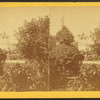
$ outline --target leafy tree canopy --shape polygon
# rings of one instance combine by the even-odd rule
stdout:
[[[99,26],[95,28],[93,32],[91,32],[91,37],[94,43],[91,47],[92,47],[92,49],[94,52],[95,53],[99,56],[100,54],[100,24]]]
[[[62,68],[61,67],[65,69],[69,69],[68,70],[70,69],[74,71],[76,70],[77,72],[77,68],[80,66],[77,66],[81,63],[79,62],[82,61],[84,57],[82,56],[77,48],[73,46],[68,46],[64,44],[61,44],[59,45],[54,49],[50,52],[50,59],[52,63],[52,66],[58,67]]]
[[[62,27],[58,32],[56,36],[58,42],[61,44],[71,45],[72,42],[74,42],[74,37],[67,27],[64,25]]]
[[[60,44],[55,47],[57,48],[52,49],[50,53],[50,86],[51,90],[53,88],[59,88],[66,87],[66,85],[68,81],[68,77],[78,75],[80,70],[80,66],[82,62],[82,61],[84,58],[80,53],[78,49],[74,46],[68,46],[64,44]]]
[[[24,58],[31,59],[35,59],[40,62],[42,59],[42,61],[46,61],[48,58],[48,47],[49,31],[49,20],[48,16],[44,16],[46,17],[39,17],[39,19],[37,19],[39,20],[33,19],[29,22],[25,21],[24,25],[21,27],[19,29],[17,33],[18,44],[17,48],[18,46],[18,49],[24,57]]]

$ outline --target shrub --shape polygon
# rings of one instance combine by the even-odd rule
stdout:
[[[13,91],[33,91],[38,90],[36,91],[41,90],[47,90],[47,73],[45,69],[44,70],[40,68],[40,66],[38,62],[34,61],[21,65],[19,64],[14,64],[10,66],[11,67],[5,66],[8,68],[5,68],[5,84],[7,84],[7,88],[3,91],[9,91],[9,89],[9,88],[13,88],[11,89],[10,90]]]
[[[78,74],[80,69],[80,65],[82,62],[82,61],[84,58],[80,53],[78,49],[77,48],[73,46],[69,46],[62,44],[59,45],[54,49],[50,52],[50,84],[52,89],[52,87],[54,88],[58,88],[62,86],[63,87],[64,87],[66,83],[69,76],[74,76]]]
[[[4,50],[0,49],[0,75],[4,74],[3,73],[3,64],[4,64],[7,57],[7,52]]]
[[[99,87],[100,81],[100,67],[99,69],[100,65],[97,65],[94,64],[90,65],[87,66],[91,66],[87,69],[86,70],[84,74],[83,73],[84,78],[83,76],[84,80],[83,78],[84,82],[82,83],[86,83],[82,85],[84,86],[85,84],[85,89],[89,91],[89,90],[94,91],[99,91],[100,89],[100,85]]]
[[[100,91],[100,85],[99,87],[100,81],[100,65],[96,65],[92,64],[93,65],[89,64],[83,64],[81,67],[80,74],[72,80],[70,79],[69,83],[66,85],[66,90],[69,91]]]
[[[7,54],[6,50],[4,50],[0,49],[0,63],[4,63],[2,62],[5,61],[7,57]]]

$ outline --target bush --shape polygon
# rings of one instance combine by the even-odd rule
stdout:
[[[79,73],[80,69],[80,65],[82,62],[82,61],[84,58],[80,53],[78,49],[77,48],[73,46],[69,46],[62,44],[59,45],[54,49],[50,52],[50,84],[51,86],[49,87],[57,88],[64,87],[67,82],[68,78],[68,77],[77,75]]]
[[[84,52],[84,58],[85,56],[84,60],[87,61],[99,61],[100,60],[100,56],[95,52],[93,50],[89,51],[88,50]]]
[[[6,50],[4,50],[0,49],[0,63],[4,63],[2,62],[5,61],[7,57],[7,54]]]
[[[7,86],[5,90],[3,91],[34,91],[47,90],[47,76],[48,76],[46,71],[45,69],[41,69],[39,63],[35,62],[37,61],[32,61],[30,62],[29,62],[25,64],[19,65],[21,64],[14,64],[10,66],[6,66],[5,71],[5,83]]]
[[[4,64],[7,57],[7,52],[4,50],[0,49],[0,75],[4,74],[3,73],[3,64]]]
[[[100,65],[96,65],[92,64],[93,65],[89,64],[83,64],[81,67],[80,73],[79,76],[75,77],[74,79],[69,81],[69,82],[66,86],[66,90],[69,91],[100,91],[100,85],[99,87],[100,81]]]
[[[84,82],[83,87],[85,88],[82,88],[88,91],[90,90],[91,91],[100,91],[100,85],[99,87],[100,81],[100,65],[97,65],[93,64],[91,65],[87,65],[90,67],[84,71],[84,75],[82,72],[81,70],[81,72],[83,75],[83,84]]]

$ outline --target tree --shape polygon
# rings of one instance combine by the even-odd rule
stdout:
[[[26,22],[24,24],[21,28],[20,26],[18,33],[17,31],[18,46],[17,44],[18,49],[23,56],[25,58],[30,60],[34,59],[38,61],[38,64],[39,62],[41,66],[43,66],[43,62],[47,62],[48,60],[48,49],[49,51],[48,47],[49,31],[49,20],[48,16],[44,16],[46,17],[40,17],[37,21],[36,19],[32,19],[31,22],[24,21]]]
[[[80,69],[80,65],[82,62],[82,61],[84,58],[80,53],[78,49],[79,48],[77,48],[73,45],[72,44],[73,40],[74,42],[74,37],[71,32],[66,28],[68,27],[62,26],[62,29],[58,32],[56,36],[58,41],[60,44],[55,47],[55,48],[50,51],[50,87],[51,89],[58,88],[64,88],[62,87],[67,88],[65,87],[68,81],[68,77],[77,75],[78,74]]]
[[[100,55],[100,24],[99,26],[95,28],[93,32],[91,32],[91,39],[93,40],[94,44],[92,46],[91,44],[92,52],[99,57]]]
[[[25,60],[26,60],[24,65],[20,66],[20,68],[16,67],[15,68],[16,72],[11,74],[13,75],[9,77],[11,78],[9,79],[15,80],[16,78],[16,81],[12,81],[12,83],[16,85],[17,87],[21,87],[22,85],[26,87],[28,88],[26,88],[22,87],[22,90],[26,90],[30,89],[30,88],[29,84],[31,85],[34,84],[35,86],[35,88],[39,88],[39,85],[42,88],[46,88],[48,84],[48,68],[49,64],[48,60],[49,52],[49,20],[48,16],[44,16],[46,17],[40,17],[37,19],[33,19],[29,22],[25,21],[23,26],[19,28],[16,34],[18,41],[17,48],[18,50]],[[31,79],[32,80],[31,83],[27,83],[29,82],[28,80],[29,76],[28,75],[30,75]],[[28,69],[29,70],[31,70],[30,74],[29,73],[27,74]],[[23,77],[26,77],[24,81],[20,81],[21,80],[25,78]],[[26,84],[23,85],[23,82],[24,82],[27,81]],[[23,67],[26,70],[24,71],[23,72]],[[11,69],[11,72],[13,72],[13,69]],[[16,74],[20,72],[20,74],[18,74],[18,75]],[[42,77],[37,77],[40,76]],[[32,79],[35,78],[37,79]],[[17,77],[15,76],[17,75]]]
[[[61,29],[57,32],[56,36],[57,40],[60,44],[71,45],[72,42],[74,42],[74,37],[67,27],[64,25],[63,25]]]

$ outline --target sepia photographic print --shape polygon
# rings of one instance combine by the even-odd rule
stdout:
[[[92,6],[90,7],[8,7],[10,8],[4,7],[0,8],[0,64],[0,92],[15,92],[38,91],[100,91],[100,7]]]

